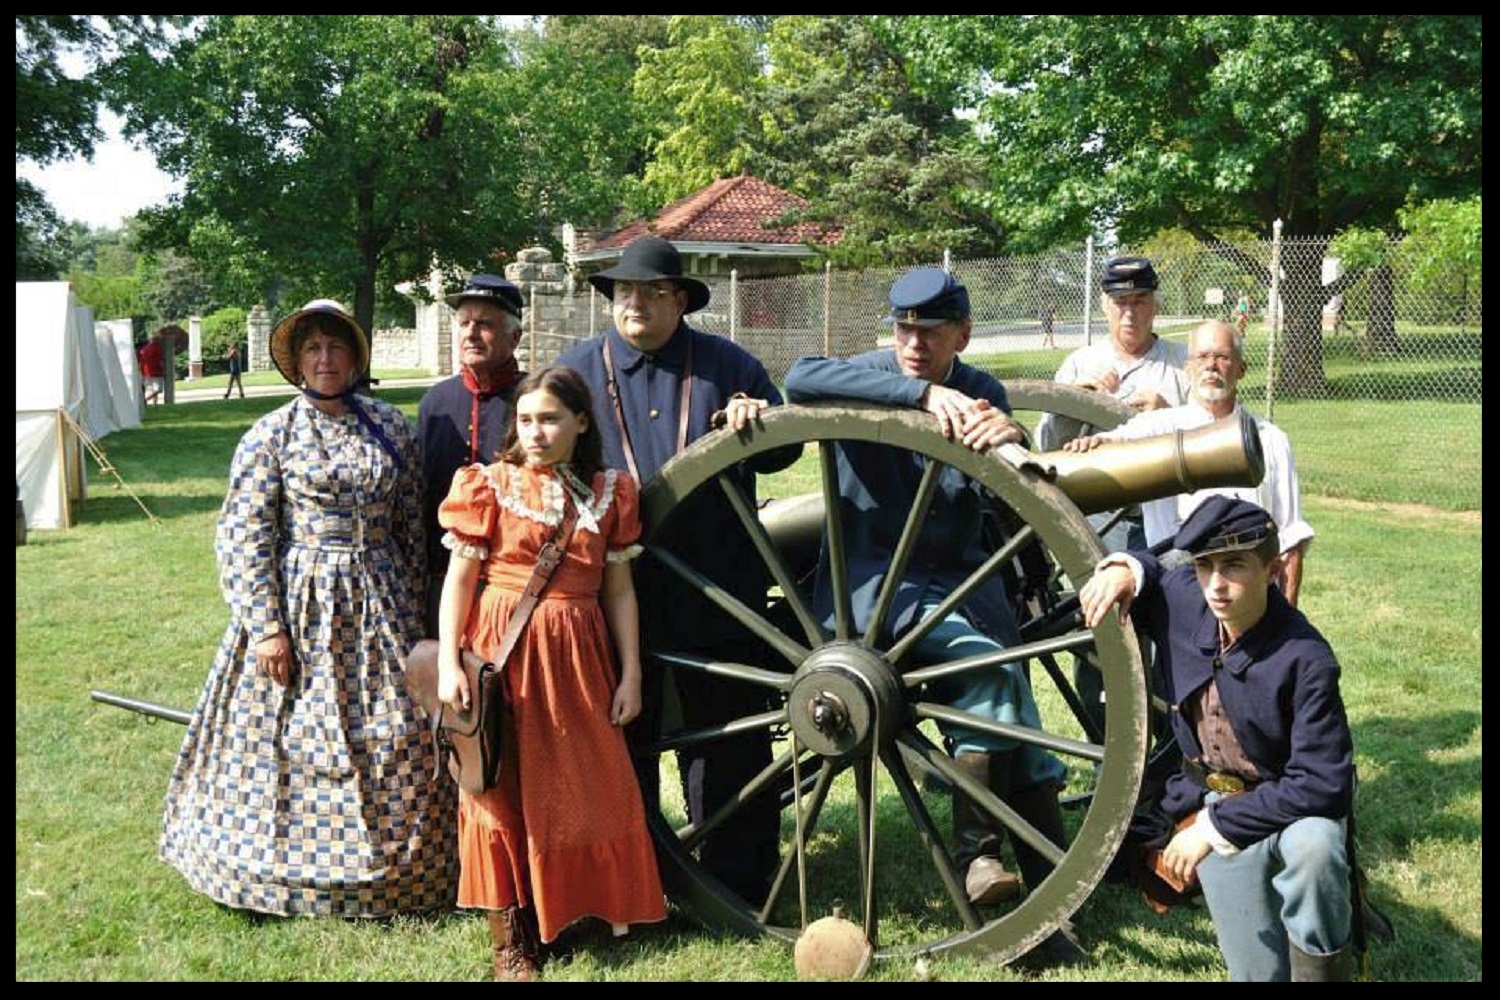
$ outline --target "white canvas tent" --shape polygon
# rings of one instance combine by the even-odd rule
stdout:
[[[16,352],[17,482],[24,505],[28,528],[48,529],[72,526],[73,504],[86,496],[84,445],[74,428],[83,426],[94,439],[119,427],[111,386],[90,311],[78,307],[67,282],[16,282]],[[113,378],[123,385],[127,382],[122,372]]]
[[[131,320],[126,319],[96,322],[94,327],[101,363],[108,383],[116,429],[128,429],[141,426],[144,416],[144,398],[134,342]]]

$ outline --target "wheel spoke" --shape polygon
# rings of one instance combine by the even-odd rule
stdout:
[[[923,843],[927,848],[935,869],[967,930],[977,929],[983,922],[968,897],[959,873],[926,804],[903,766],[902,761],[918,762],[929,767],[935,773],[941,773],[929,760],[939,757],[946,759],[946,754],[928,744],[916,742],[903,733],[898,739],[899,759],[887,759],[887,768]]]
[[[1020,644],[960,659],[904,671],[902,675],[905,685],[910,688],[935,681],[948,679],[980,669],[991,668],[1024,661],[1040,656],[1088,647],[1094,640],[1091,632],[1082,631],[1032,642]]]
[[[1054,656],[1050,654],[1043,654],[1037,658],[1069,708],[1074,718],[1083,729],[1089,740],[1098,743],[1103,743],[1103,734],[1097,722],[1088,711],[1072,682],[1066,676]]]
[[[823,632],[803,597],[797,583],[781,557],[763,523],[752,509],[739,484],[725,471],[716,476],[719,484],[803,629],[809,645],[819,645],[824,639]]]
[[[934,758],[933,763],[955,787],[954,795],[963,794],[987,816],[1045,856],[1051,864],[1056,865],[1065,852],[1024,819],[1007,803],[986,786],[974,780],[949,760]]]
[[[801,844],[796,841],[797,833],[794,825],[792,849],[783,854],[765,903],[757,917],[762,923],[766,923],[798,862],[799,848],[805,863],[807,845],[814,833],[834,780],[845,767],[836,762],[824,758],[817,774],[814,785],[800,804],[803,813],[801,824]],[[792,809],[798,809],[800,796],[794,795]]]
[[[1034,530],[1029,525],[1018,532],[971,574],[942,601],[934,612],[928,615],[915,627],[902,636],[887,653],[888,659],[899,667],[921,641],[956,609],[964,604],[972,594],[1004,566],[1034,535]]]
[[[648,550],[652,556],[660,561],[680,577],[694,586],[707,598],[730,614],[747,629],[763,640],[796,667],[808,655],[809,649],[795,642],[761,614],[730,594],[712,580],[695,569],[674,554],[659,546],[649,546]]]
[[[696,825],[690,822],[678,828],[677,835],[688,850],[696,849],[704,839],[727,822],[742,809],[745,804],[760,794],[768,794],[770,787],[783,774],[791,769],[792,753],[788,751],[778,757],[763,769],[723,805],[701,823]]]
[[[784,693],[789,689],[792,678],[789,674],[731,661],[716,660],[694,654],[674,651],[652,651],[649,655],[651,659],[664,661],[687,669],[769,688]]]
[[[853,636],[854,626],[847,555],[843,529],[837,468],[837,447],[833,441],[819,441],[820,468],[826,527],[825,532],[832,597],[834,602],[835,638],[845,642]]]
[[[929,719],[951,726],[955,726],[1033,745],[1061,754],[1098,763],[1103,760],[1104,748],[1102,744],[1075,740],[1023,725],[1000,722],[991,718],[952,708],[944,704],[922,701],[913,704],[912,709],[917,720]]]
[[[881,634],[908,564],[926,521],[941,471],[945,466],[937,460],[929,459],[895,551],[891,565],[888,569],[864,637],[865,644],[874,646]]]

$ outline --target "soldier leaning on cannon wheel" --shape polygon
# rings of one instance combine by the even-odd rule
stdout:
[[[1168,572],[1145,550],[1105,556],[1078,594],[1086,625],[1093,628],[1116,605],[1149,629],[1170,677],[1172,727],[1184,759],[1166,785],[1160,807],[1174,824],[1192,817],[1173,834],[1162,852],[1162,868],[1179,883],[1200,882],[1232,981],[1348,981],[1359,940],[1349,824],[1352,820],[1355,778],[1352,739],[1339,688],[1340,665],[1326,640],[1271,584],[1281,558],[1276,523],[1264,509],[1244,500],[1215,495],[1198,507],[1178,530],[1173,543],[1193,561]]]
[[[978,451],[1027,438],[1025,430],[1011,418],[1006,390],[997,379],[958,360],[971,335],[969,296],[964,286],[939,267],[910,270],[893,284],[889,296],[896,348],[866,353],[847,361],[805,357],[792,365],[785,384],[791,402],[843,398],[924,409],[936,416],[943,435]],[[842,522],[848,526],[848,572],[857,629],[866,630],[924,475],[922,457],[890,445],[845,441],[836,446]],[[924,553],[908,563],[889,615],[893,639],[928,616],[987,559],[980,498],[967,475],[945,468],[914,552]],[[1068,846],[1057,795],[1066,769],[1058,759],[1037,746],[961,727],[939,725],[958,767],[1009,804],[1020,816],[1060,847]],[[994,576],[915,647],[914,658],[923,663],[947,662],[1017,644],[1020,636],[1003,581]],[[963,794],[953,795],[954,855],[971,902],[990,905],[1019,895],[1022,883],[999,860],[1003,836]],[[1040,728],[1039,712],[1022,666],[1013,663],[950,681],[942,696],[957,708],[997,720]],[[1086,959],[1067,925],[1044,940],[1034,955],[1045,964],[1076,964]],[[1051,870],[1050,862],[1018,838],[1012,843],[1025,884],[1035,889]],[[826,544],[820,556],[814,595],[815,611],[831,623],[833,602]]]

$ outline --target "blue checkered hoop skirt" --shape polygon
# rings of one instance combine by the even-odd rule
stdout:
[[[420,634],[418,574],[405,554],[421,548],[395,544],[392,530],[419,518],[420,489],[408,480],[417,461],[399,470],[351,422],[298,410],[277,423],[270,414],[247,435],[236,456],[218,535],[222,587],[235,613],[218,650],[174,768],[167,795],[159,855],[183,874],[194,889],[227,906],[273,914],[373,918],[452,906],[457,886],[456,787],[438,768],[430,732],[406,692],[397,658]],[[257,668],[251,636],[273,617],[286,625],[297,661],[292,684],[282,689]],[[376,411],[403,446],[404,417]]]

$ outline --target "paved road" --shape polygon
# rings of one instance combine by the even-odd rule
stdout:
[[[191,380],[176,383],[175,390],[175,402],[182,403],[210,400],[223,400],[223,388],[194,388]],[[260,385],[246,386],[244,395],[257,397],[270,396],[292,396],[297,390],[288,383],[283,382],[272,385]],[[418,386],[428,386],[439,380],[438,375],[418,378],[381,379],[377,389]]]

